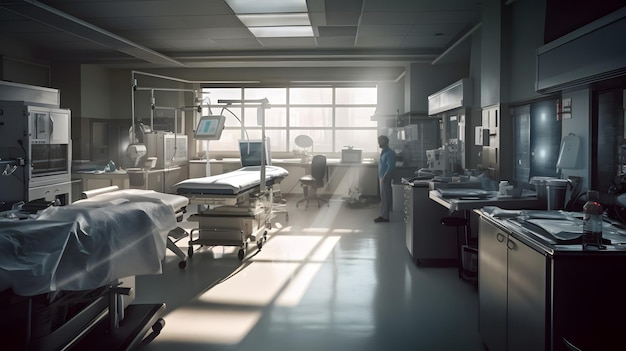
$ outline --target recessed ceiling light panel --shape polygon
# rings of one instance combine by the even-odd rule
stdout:
[[[311,26],[282,26],[278,27],[249,27],[249,29],[255,36],[260,38],[265,37],[310,37],[314,36],[313,31]]]
[[[294,26],[309,25],[311,24],[307,13],[292,13],[290,14],[257,14],[239,15],[237,16],[245,26],[249,27],[272,26]]]
[[[306,3],[306,0],[226,0],[226,2],[236,14],[249,14],[272,13],[302,13],[308,11]]]

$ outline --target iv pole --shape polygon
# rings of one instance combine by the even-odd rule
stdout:
[[[236,104],[259,104],[257,108],[257,117],[260,122],[262,129],[262,133],[261,137],[262,143],[261,157],[260,178],[260,185],[261,191],[265,191],[266,185],[266,151],[265,118],[265,110],[270,108],[269,102],[267,98],[262,99],[244,100],[239,100],[219,99],[217,103],[221,103],[229,105]]]

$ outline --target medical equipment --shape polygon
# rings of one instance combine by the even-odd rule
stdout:
[[[55,105],[49,105],[26,101],[0,101],[0,159],[15,159],[20,158],[24,160],[15,176],[0,179],[0,201],[10,202],[21,201],[27,202],[37,199],[53,200],[58,199],[61,203],[66,204],[70,203],[71,185],[71,135],[70,131],[71,121],[71,111],[67,109],[62,109]]]
[[[253,166],[259,166],[263,164],[267,165],[271,165],[271,148],[270,144],[269,137],[267,137],[264,142],[261,140],[239,140],[239,144],[240,158],[242,167]]]
[[[449,157],[448,150],[440,147],[439,149],[426,150],[427,162],[429,170],[436,170],[441,171],[445,173],[449,172],[451,168],[449,162]]]
[[[343,150],[342,148],[341,155],[341,162],[344,163],[361,163],[362,161],[362,149],[354,148],[352,147],[354,146],[345,146]]]
[[[138,167],[141,160],[147,153],[147,149],[145,145],[143,144],[131,144],[127,147],[126,152],[126,154],[129,159],[133,162],[134,167]]]
[[[196,129],[194,132],[194,139],[201,140],[219,140],[223,131],[225,122],[225,117],[221,115],[213,115],[209,116],[202,116],[199,121]]]
[[[206,205],[210,208],[191,216],[189,221],[199,221],[199,227],[191,231],[188,252],[189,257],[193,256],[193,245],[216,246],[239,246],[238,256],[241,261],[245,256],[248,240],[255,241],[260,250],[266,237],[267,229],[271,229],[273,194],[280,183],[289,173],[281,167],[271,166],[249,166],[230,172],[213,176],[189,179],[178,183],[173,187],[178,194],[186,196],[191,204]],[[264,182],[261,181],[260,174],[262,168],[266,169]]]
[[[299,150],[294,150],[294,155],[301,156],[301,163],[307,163],[311,162],[311,159],[313,151],[313,140],[310,136],[306,135],[297,135],[294,141],[296,145],[301,149]]]
[[[160,274],[169,232],[175,229],[179,210],[188,203],[185,197],[139,190],[114,191],[113,187],[84,194],[85,199],[66,206],[50,207],[27,219],[19,220],[9,216],[1,216],[0,245],[0,289],[1,293],[0,306],[4,311],[0,315],[10,316],[8,320],[0,320],[2,333],[8,333],[3,342],[30,349],[59,349],[75,345],[82,338],[89,339],[104,330],[105,342],[119,342],[113,349],[136,346],[151,326],[156,333],[165,324],[160,318],[165,308],[164,304],[131,305],[124,309],[128,302],[126,296],[133,295],[134,289],[119,285],[120,280],[143,274]]]

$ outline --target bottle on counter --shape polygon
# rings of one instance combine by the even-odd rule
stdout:
[[[115,172],[116,170],[116,166],[115,164],[111,159],[108,164],[105,167],[105,172]]]
[[[589,190],[587,192],[587,201],[583,207],[583,226],[582,243],[584,250],[593,247],[599,249],[603,248],[602,241],[602,216],[603,210],[602,206],[599,202],[599,191]]]

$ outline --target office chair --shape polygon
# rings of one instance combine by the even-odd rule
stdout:
[[[309,200],[316,200],[319,208],[322,201],[328,204],[328,200],[319,197],[316,190],[324,185],[324,179],[327,174],[327,161],[325,155],[316,155],[312,158],[311,165],[310,174],[300,178],[300,183],[303,188],[304,197],[296,202],[296,208],[302,202],[306,202],[305,209],[308,208]]]

